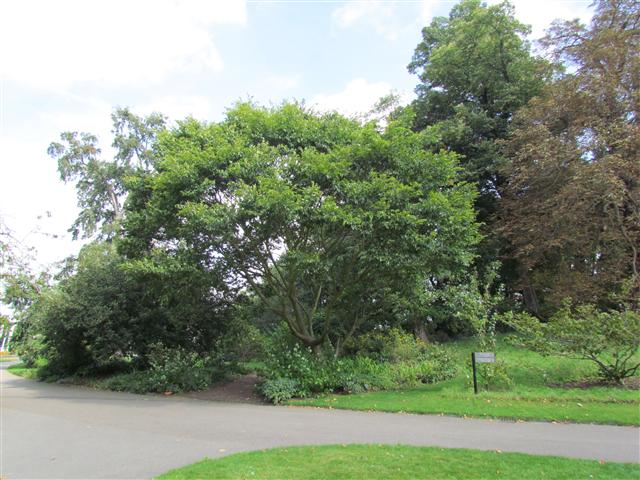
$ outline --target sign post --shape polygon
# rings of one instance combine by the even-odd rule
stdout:
[[[495,352],[473,352],[472,355],[473,382],[474,386],[474,393],[478,395],[477,374],[477,363],[495,363]]]

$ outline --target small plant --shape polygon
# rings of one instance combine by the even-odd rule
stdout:
[[[275,379],[265,380],[260,387],[261,392],[267,400],[275,404],[279,404],[296,396],[299,390],[299,382],[296,380],[288,378],[277,378]]]
[[[299,382],[299,395],[305,395],[330,391],[335,375],[330,360],[318,359],[308,347],[301,346],[290,334],[286,328],[282,327],[273,333],[267,348],[265,359],[264,376],[268,379],[286,378],[295,379]]]
[[[511,390],[514,386],[514,382],[509,374],[506,363],[500,359],[493,363],[480,363],[476,364],[477,380],[479,389],[489,391],[502,391]],[[472,378],[470,375],[468,378],[470,386],[472,385]],[[471,361],[468,362],[469,369],[471,369]]]

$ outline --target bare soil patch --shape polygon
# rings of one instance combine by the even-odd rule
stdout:
[[[218,384],[207,390],[192,392],[188,392],[181,395],[201,400],[238,403],[261,404],[266,404],[265,400],[260,396],[256,389],[259,380],[257,374],[253,373],[251,374],[243,375]]]
[[[575,381],[559,384],[553,384],[552,387],[569,388],[581,388],[586,389],[594,387],[621,387],[633,390],[640,390],[640,377],[637,376],[624,379],[622,385],[598,379],[586,379]]]

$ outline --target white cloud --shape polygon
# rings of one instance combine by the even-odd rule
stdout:
[[[422,0],[420,3],[420,9],[419,20],[421,25],[425,26],[430,24],[434,16],[434,11],[438,5],[438,0]]]
[[[223,62],[211,36],[211,27],[217,24],[246,24],[246,5],[244,1],[170,0],[103,0],[90,2],[81,0],[21,0],[3,3],[0,23],[0,73],[7,78],[30,85],[63,88],[83,82],[98,82],[110,85],[133,85],[162,80],[169,73],[178,69],[209,70],[216,71],[222,69]]]
[[[510,0],[515,8],[516,16],[520,21],[531,26],[532,30],[531,38],[536,39],[541,38],[554,20],[559,19],[570,20],[578,18],[584,23],[589,23],[593,12],[589,7],[593,0],[577,0],[569,1],[547,0]],[[500,3],[501,0],[489,0],[488,4],[493,4]]]
[[[308,103],[313,108],[323,112],[336,111],[348,116],[355,116],[368,112],[380,98],[388,94],[392,91],[391,85],[385,82],[377,82],[371,83],[362,78],[356,78],[348,83],[343,90],[337,93],[321,94],[315,95]]]
[[[342,28],[348,28],[362,22],[369,24],[378,34],[383,36],[390,40],[396,40],[404,27],[394,21],[395,11],[395,4],[390,2],[383,2],[372,0],[356,0],[346,2],[332,12],[332,19]]]

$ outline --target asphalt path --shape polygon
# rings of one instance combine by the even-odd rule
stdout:
[[[182,397],[170,397],[98,391],[86,388],[36,382],[17,377],[7,372],[5,363],[0,371],[0,478],[8,480],[30,478],[150,478],[167,470],[195,462],[205,457],[213,458],[237,452],[292,445],[356,443],[406,444],[424,446],[457,447],[560,456],[622,462],[640,462],[640,430],[635,427],[498,421],[427,415],[396,414],[211,402]]]

